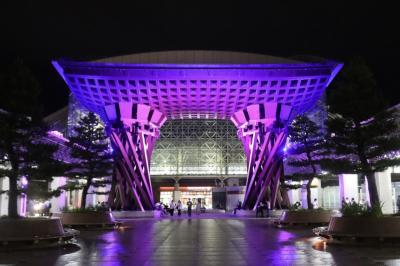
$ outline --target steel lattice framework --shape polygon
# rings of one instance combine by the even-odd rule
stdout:
[[[165,115],[151,107],[144,105],[120,102],[105,107],[105,111],[108,121],[108,133],[117,156],[115,172],[117,183],[114,199],[114,204],[119,204],[125,208],[129,208],[130,202],[134,201],[140,210],[151,209],[154,205],[154,199],[150,176],[150,163],[155,141],[159,136],[159,128],[165,123],[166,119]]]
[[[238,133],[244,145],[247,162],[248,177],[245,204],[252,209],[263,196],[265,188],[272,185],[272,190],[277,190],[277,184],[272,176],[278,176],[282,164],[277,152],[286,138],[285,123],[298,114],[309,110],[322,95],[339,70],[342,65],[332,61],[313,59],[311,63],[253,54],[226,52],[190,51],[178,51],[141,54],[105,59],[96,62],[54,61],[53,64],[79,102],[89,110],[98,113],[106,123],[111,126],[110,134],[113,144],[120,154],[117,158],[119,180],[125,189],[119,193],[121,200],[129,201],[135,200],[137,208],[150,210],[153,206],[153,198],[149,174],[150,156],[156,135],[148,135],[143,142],[143,135],[138,128],[157,132],[162,123],[154,123],[152,114],[159,113],[171,120],[178,119],[231,119],[238,128]],[[117,110],[117,105],[125,110],[126,118],[114,116],[115,120],[110,120],[109,110]],[[279,110],[285,110],[290,107],[290,115],[282,120]],[[251,142],[246,132],[255,130],[259,133],[251,133]],[[140,120],[131,121],[135,116],[141,116]],[[106,106],[113,106],[107,111]],[[267,124],[266,120],[275,122]],[[152,148],[142,148],[147,145]],[[275,120],[270,119],[275,115]]]
[[[247,159],[247,166],[248,172],[247,177],[246,190],[243,205],[250,208],[255,208],[264,197],[268,186],[271,190],[271,206],[275,206],[277,191],[279,184],[279,179],[283,166],[282,157],[287,134],[286,130],[286,123],[293,117],[293,111],[292,107],[278,103],[270,103],[266,104],[260,104],[248,106],[244,109],[237,112],[231,118],[238,129],[238,136],[242,141]]]
[[[160,138],[157,142],[154,152],[151,167],[151,175],[168,175],[176,177],[191,175],[203,175],[220,176],[224,177],[232,175],[239,175],[244,176],[246,173],[245,157],[242,144],[237,138],[236,129],[232,122],[225,120],[184,119],[182,120],[168,120],[160,130]]]

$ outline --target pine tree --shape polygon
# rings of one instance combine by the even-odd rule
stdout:
[[[46,189],[53,176],[60,174],[64,171],[63,164],[53,158],[53,154],[57,150],[57,146],[43,141],[46,136],[46,130],[41,122],[38,101],[40,93],[40,87],[37,81],[29,69],[23,64],[21,60],[16,60],[0,77],[0,166],[0,178],[8,178],[9,182],[9,190],[2,192],[7,192],[9,196],[8,215],[11,218],[18,218],[17,202],[19,193],[27,192],[29,196],[36,195],[42,198],[48,198],[52,193]],[[20,182],[23,176],[28,180],[28,191]],[[35,190],[35,183],[45,184],[43,190]]]
[[[112,166],[111,155],[108,149],[107,135],[105,135],[104,128],[95,114],[90,112],[87,116],[82,117],[74,129],[76,135],[70,138],[72,145],[71,156],[76,159],[77,162],[72,165],[73,170],[69,171],[70,180],[84,180],[84,184],[80,184],[79,182],[71,183],[70,189],[82,189],[81,209],[86,208],[86,200],[89,189],[92,186],[96,188],[99,187],[103,187],[107,184],[110,183],[108,179],[112,172]],[[101,192],[93,192],[98,194]]]
[[[33,133],[32,141],[27,145],[28,151],[26,158],[29,164],[24,165],[23,169],[26,176],[29,176],[29,183],[24,191],[27,195],[29,199],[34,199],[43,201],[53,197],[57,197],[61,194],[62,187],[50,190],[49,186],[54,177],[61,176],[70,168],[69,165],[56,156],[59,146],[49,141],[47,137],[48,129],[46,125],[43,125],[36,129]]]
[[[398,135],[399,130],[396,109],[386,109],[383,98],[377,89],[376,83],[370,70],[362,59],[353,59],[344,69],[339,76],[328,96],[328,102],[330,106],[330,113],[327,125],[329,130],[328,144],[334,155],[324,161],[323,165],[335,174],[348,173],[360,174],[366,177],[368,184],[370,202],[372,206],[379,206],[380,204],[375,178],[375,172],[383,171],[388,167],[400,164],[399,159],[391,155],[400,149],[400,139]]]
[[[324,135],[320,128],[311,120],[305,115],[299,115],[288,128],[289,130],[289,138],[291,143],[290,152],[290,158],[288,164],[296,169],[294,174],[288,178],[295,179],[307,180],[306,190],[307,188],[307,201],[308,209],[313,209],[313,205],[311,199],[311,185],[313,178],[321,176],[319,164],[321,157],[324,153],[323,149],[324,141]]]

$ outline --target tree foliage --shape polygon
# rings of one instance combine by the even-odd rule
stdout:
[[[296,169],[296,172],[289,178],[294,179],[305,179],[308,181],[306,186],[307,192],[307,199],[308,209],[312,209],[313,207],[311,199],[311,183],[314,178],[321,176],[319,164],[321,158],[324,154],[324,135],[323,133],[316,123],[311,120],[305,115],[299,115],[288,128],[289,130],[289,137],[291,144],[290,152],[291,156],[288,164]]]
[[[17,205],[18,194],[22,192],[26,193],[31,197],[46,199],[55,194],[48,190],[48,184],[54,176],[62,174],[64,168],[62,163],[54,159],[53,154],[58,149],[57,145],[45,142],[46,134],[46,129],[40,119],[40,110],[38,102],[40,94],[40,87],[34,76],[21,60],[16,60],[5,72],[0,75],[0,163],[2,167],[0,169],[0,178],[8,177],[9,181],[9,201],[8,212],[9,216],[14,218],[18,216]],[[23,186],[19,181],[24,176],[28,181],[28,186]]]
[[[328,141],[328,146],[334,155],[324,161],[323,166],[333,173],[354,173],[363,175],[367,177],[371,205],[375,206],[379,206],[379,199],[375,181],[374,172],[384,171],[387,167],[400,164],[400,160],[392,155],[400,149],[400,139],[398,133],[398,123],[397,110],[393,109],[387,109],[371,72],[363,60],[357,59],[353,59],[343,70],[330,92],[328,99],[330,113],[327,125],[329,130]]]
[[[95,188],[103,187],[110,183],[109,178],[112,172],[112,165],[111,154],[108,148],[107,136],[105,135],[104,128],[95,114],[90,112],[87,116],[82,117],[74,129],[76,135],[70,138],[72,144],[71,155],[77,161],[72,166],[73,170],[69,171],[68,175],[70,178],[69,189],[82,189],[81,209],[86,207],[86,198],[90,187],[93,186]],[[103,194],[104,193],[94,191],[93,193]],[[80,180],[84,180],[84,182],[79,182]]]

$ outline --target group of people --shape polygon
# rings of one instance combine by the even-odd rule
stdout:
[[[317,209],[319,208],[319,204],[317,198],[314,198],[313,202],[312,203],[313,209]],[[293,205],[294,209],[300,209],[302,205],[300,201],[296,201]]]
[[[158,203],[159,209],[161,209],[165,215],[174,216],[175,210],[177,211],[177,215],[180,216],[182,215],[183,207],[183,203],[179,200],[176,202],[172,199],[169,205],[167,205],[162,203]],[[269,217],[270,213],[270,201],[260,201],[256,207],[256,217],[265,217],[263,216]],[[186,204],[187,206],[187,216],[191,217],[194,204],[190,198]],[[195,205],[195,212],[198,216],[201,212],[201,199],[197,199],[197,203]],[[354,198],[350,199],[347,197],[342,200],[342,204],[355,204],[356,202]],[[233,211],[233,214],[236,214],[239,209],[240,211],[243,207],[241,201],[239,200],[236,206]],[[317,198],[314,198],[313,203],[313,209],[318,209],[319,207]],[[397,207],[400,214],[400,195],[399,195],[396,202]],[[297,209],[301,208],[301,204],[298,200],[293,206]],[[44,209],[50,210],[51,205]],[[360,204],[365,204],[365,202],[360,202]]]
[[[176,204],[174,200],[171,200],[171,201],[167,209],[168,213],[172,216],[174,215],[175,208],[177,211],[178,216],[181,216],[182,211],[183,207],[183,205],[181,201],[179,199],[177,203]]]
[[[270,205],[269,201],[262,201],[258,203],[256,207],[256,217],[264,217],[264,210],[265,212],[265,216],[268,217],[269,217],[270,213]],[[242,209],[242,203],[239,199],[237,203],[237,204],[232,213],[236,215],[237,211]]]
[[[177,215],[181,217],[183,209],[183,204],[179,199],[176,203],[174,200],[171,200],[170,204],[168,205],[161,203],[161,202],[157,204],[158,208],[159,209],[163,211],[163,213],[172,216],[174,216],[175,210],[177,210]],[[192,214],[193,205],[194,205],[191,199],[190,198],[186,204],[187,206],[187,214],[190,218]],[[201,199],[198,199],[197,202],[195,212],[198,216],[201,212]]]
[[[342,200],[342,205],[344,203],[348,204],[352,204],[356,203],[355,199],[353,198],[352,197],[350,201],[348,197],[347,197]]]
[[[269,201],[260,201],[256,207],[256,217],[264,217],[264,210],[265,212],[265,216],[268,217],[269,217],[270,205]]]
[[[350,198],[346,197],[342,199],[342,206],[349,205],[355,205],[357,203],[354,198],[348,199]],[[397,213],[399,213],[400,215],[400,195],[398,195],[396,202],[397,209]],[[358,204],[365,206],[363,207],[369,207],[368,202],[361,198]]]

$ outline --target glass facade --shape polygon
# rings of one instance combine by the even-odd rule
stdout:
[[[168,120],[161,129],[160,137],[157,141],[156,146],[153,152],[151,163],[151,175],[208,175],[246,175],[246,161],[241,142],[237,139],[236,130],[232,122],[225,120],[184,119],[182,120]]]

